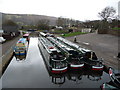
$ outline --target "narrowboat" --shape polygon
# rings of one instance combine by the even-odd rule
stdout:
[[[78,48],[79,51],[83,53],[83,57],[80,58],[84,61],[86,67],[92,70],[103,70],[104,66],[102,63],[102,60],[98,59],[94,51],[93,51],[86,49],[82,48]]]
[[[26,55],[27,53],[28,47],[28,43],[26,39],[27,38],[20,38],[16,44],[15,48],[14,49],[14,54],[17,55]]]
[[[69,57],[67,61],[68,61],[68,66],[73,69],[79,69],[84,67],[84,64],[82,60],[80,60],[80,55],[77,51],[73,49],[61,42],[56,40],[55,38],[51,37],[47,37],[49,41],[50,40],[56,47],[58,47],[60,51],[61,49],[61,51],[66,53],[70,56],[67,57]]]
[[[102,63],[102,60],[98,59],[95,53],[95,52],[92,51],[84,48],[80,48],[82,47],[69,41],[61,37],[57,37],[57,41],[58,40],[64,43],[74,49],[78,51],[78,53],[79,51],[81,56],[80,60],[81,58],[84,62],[86,67],[87,67],[93,70],[103,70],[103,66],[104,67]]]
[[[118,71],[116,74],[110,66],[109,70],[108,74],[109,74],[111,81],[109,82],[104,83],[101,85],[101,89],[104,90],[109,90],[107,89],[112,90],[120,90],[120,73]]]
[[[68,68],[67,64],[67,60],[66,62],[67,58],[64,54],[63,55],[61,51],[56,48],[56,47],[51,44],[53,43],[51,43],[44,37],[39,37],[38,41],[38,45],[39,47],[45,62],[48,70],[53,73],[62,73],[66,72]]]
[[[52,34],[48,33],[39,32],[39,36],[46,37],[56,37]]]
[[[46,33],[40,32],[39,33],[39,37],[47,37],[48,35]]]
[[[77,50],[77,48],[81,47],[80,46],[72,42],[61,37],[56,37],[57,40],[60,41],[74,49]]]

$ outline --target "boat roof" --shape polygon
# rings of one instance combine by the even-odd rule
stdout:
[[[69,44],[71,46],[75,46],[73,47],[79,48],[80,46],[72,42],[61,37],[58,37],[56,38],[64,42],[65,43]]]
[[[42,32],[39,33],[43,36],[47,36],[48,35]]]
[[[81,48],[78,49],[85,52],[92,52],[92,50]]]
[[[64,48],[69,51],[71,50],[75,50],[71,48],[66,47],[68,48]]]
[[[61,51],[57,49],[50,41],[45,38],[43,38],[41,39],[45,42],[44,43],[48,50],[52,52],[52,51],[56,51],[59,52]]]
[[[50,51],[57,51],[57,49],[53,48],[54,49],[50,49]]]
[[[56,41],[56,42],[60,47],[64,48],[69,51],[71,50],[75,50],[71,48],[63,43],[61,43],[55,40],[53,37],[49,37],[54,41]]]

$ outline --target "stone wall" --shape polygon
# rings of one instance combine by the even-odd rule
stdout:
[[[111,29],[107,30],[98,30],[98,32],[96,33],[101,34],[109,34],[117,36],[120,36],[120,30],[114,30]]]
[[[120,36],[120,30],[111,30],[113,29],[109,30],[108,29],[107,33],[112,35],[119,36]]]
[[[99,29],[98,32],[98,34],[107,34],[108,30],[106,29]]]

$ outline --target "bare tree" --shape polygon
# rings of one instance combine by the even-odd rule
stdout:
[[[112,7],[108,7],[104,8],[100,13],[98,13],[102,20],[106,21],[110,18],[113,17],[116,12],[116,10]]]
[[[57,21],[56,20],[57,26],[64,26],[65,23],[64,20],[65,22],[64,18],[60,17],[59,17]]]
[[[99,17],[103,20],[101,22],[100,20],[99,26],[98,33],[103,34],[107,33],[109,29],[109,25],[111,25],[107,22],[110,22],[114,16],[116,12],[116,10],[112,7],[108,7],[110,6],[106,7],[102,10],[102,11],[98,13]]]
[[[39,20],[37,24],[37,28],[41,30],[49,30],[49,20],[45,19],[40,19],[42,20]]]

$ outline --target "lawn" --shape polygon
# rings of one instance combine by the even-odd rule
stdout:
[[[112,29],[114,30],[120,30],[120,28],[116,27],[114,28]]]
[[[63,37],[69,37],[78,35],[85,34],[87,33],[79,32],[72,32],[74,33],[70,33],[61,35]]]

